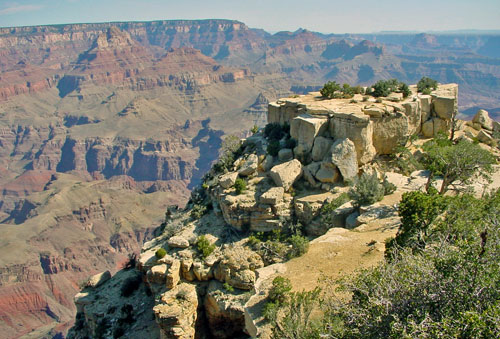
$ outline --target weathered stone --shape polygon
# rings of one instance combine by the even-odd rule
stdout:
[[[293,152],[292,150],[287,148],[284,148],[280,150],[278,154],[278,158],[281,162],[285,162],[293,159]]]
[[[339,171],[333,164],[329,163],[322,163],[320,168],[315,175],[316,179],[322,183],[333,183],[338,181],[339,177]]]
[[[434,128],[433,127],[434,136],[438,134],[440,132],[448,133],[450,125],[449,126],[450,122],[451,121],[438,118],[433,118]]]
[[[379,119],[373,120],[373,145],[377,152],[377,154],[389,154],[393,153],[395,148],[405,141],[412,131],[417,131],[417,127],[413,127],[414,125],[409,122],[409,117],[402,113],[397,112]],[[420,126],[418,126],[418,130],[420,130]]]
[[[345,227],[349,229],[350,229],[354,228],[358,226],[357,219],[359,215],[359,211],[355,211],[348,216],[347,217],[345,223]]]
[[[86,284],[87,287],[95,288],[103,284],[111,278],[111,274],[110,271],[106,271],[99,273],[90,277]]]
[[[376,151],[373,145],[373,124],[370,120],[370,117],[366,115],[359,115],[339,113],[333,113],[331,118],[329,127],[331,136],[335,139],[349,138],[355,145],[358,163],[363,164],[370,162],[374,158]]]
[[[321,162],[312,162],[306,166],[313,176],[315,176],[315,175],[319,169],[321,165]]]
[[[181,266],[180,261],[178,260],[174,260],[168,269],[166,276],[166,287],[170,289],[171,289],[177,285],[180,280]]]
[[[347,202],[339,207],[333,211],[329,217],[329,223],[324,223],[320,220],[316,221],[317,220],[313,221],[310,225],[306,225],[306,231],[308,235],[319,236],[324,234],[331,228],[336,228],[340,227],[342,228],[346,227],[346,221],[347,217],[353,213],[355,209],[351,202]]]
[[[473,123],[477,123],[481,125],[482,128],[489,130],[493,130],[493,121],[489,116],[488,112],[485,110],[480,109],[473,118],[472,121]]]
[[[375,204],[367,206],[361,206],[359,210],[360,214],[356,219],[356,227],[362,224],[371,222],[375,220],[380,219],[386,218],[390,216],[397,216],[397,209],[393,206],[386,205],[382,205],[376,202]]]
[[[252,174],[257,170],[258,166],[258,156],[255,154],[250,154],[242,165],[238,172],[240,176],[248,176]]]
[[[173,236],[169,238],[168,243],[169,247],[174,248],[188,248],[190,245],[188,240],[181,236]]]
[[[202,281],[207,281],[213,278],[213,268],[198,261],[193,263],[193,265],[192,269],[195,276],[197,280]]]
[[[493,131],[496,132],[500,132],[500,123],[495,121],[493,121]]]
[[[405,109],[405,114],[408,118],[408,134],[412,134],[419,133],[421,129],[422,117],[421,109],[420,105],[420,101],[411,101],[402,104]]]
[[[338,169],[344,180],[351,180],[358,175],[358,164],[356,155],[356,151],[354,143],[350,139],[346,138],[344,139],[339,139],[335,141],[330,150],[331,154],[328,158],[328,161],[334,164]]]
[[[279,165],[274,166],[270,171],[270,175],[273,180],[278,187],[283,187],[285,191],[288,191],[295,181],[301,177],[302,173],[302,164],[296,159],[286,162]]]
[[[210,330],[210,334],[216,338],[233,338],[242,332],[245,326],[245,311],[243,305],[244,298],[239,294],[229,292],[224,289],[222,283],[212,280],[209,285],[207,291],[204,301],[205,312]]]
[[[166,277],[168,266],[165,264],[160,264],[162,265],[157,265],[148,270],[146,276],[148,282],[151,283],[162,284],[166,281]]]
[[[457,101],[455,97],[444,97],[433,95],[433,101],[432,99],[434,110],[438,117],[444,120],[450,120],[457,111]]]
[[[262,259],[258,254],[242,246],[235,246],[225,250],[224,255],[214,273],[214,277],[221,282],[226,282],[232,286],[241,289],[248,290],[252,289],[255,279],[255,270],[264,266]]]
[[[488,145],[490,145],[493,143],[493,139],[491,135],[484,130],[482,130],[477,134],[477,138],[479,141]]]
[[[290,127],[290,131],[291,137],[297,141],[297,145],[296,149],[299,155],[309,153],[313,147],[314,139],[326,130],[328,125],[328,119],[320,117],[314,117],[308,114],[302,114],[291,121]]]
[[[315,178],[309,169],[308,166],[304,166],[306,167],[303,167],[303,173],[304,179],[308,182],[311,187],[318,187],[319,185],[320,184],[316,182]]]
[[[268,154],[260,165],[262,171],[266,172],[270,170],[273,166],[274,162],[274,160],[273,156],[269,155]]]
[[[219,179],[219,185],[225,189],[227,189],[233,186],[235,182],[238,177],[238,173],[236,172],[229,172],[229,173],[222,175]]]
[[[419,98],[420,102],[421,114],[421,122],[424,123],[431,117],[431,107],[432,97],[429,95],[420,95]]]
[[[422,132],[423,136],[429,138],[434,136],[434,123],[432,119],[431,120],[427,120],[427,121],[423,123],[422,128]]]
[[[319,136],[315,138],[314,143],[312,150],[312,157],[313,161],[321,161],[327,153],[331,146],[333,142],[332,139]]]
[[[156,321],[160,329],[162,338],[194,339],[195,335],[195,328],[197,316],[198,298],[195,285],[183,283],[178,285],[173,289],[162,294],[160,301],[153,309]]]
[[[272,187],[267,191],[262,194],[260,198],[260,202],[264,204],[276,205],[276,204],[280,203],[283,199],[284,190],[283,187]]]
[[[363,109],[363,112],[367,115],[371,117],[377,118],[381,118],[384,114],[386,111],[384,108],[374,104],[368,106]]]
[[[314,194],[298,197],[294,199],[294,209],[296,214],[299,219],[304,225],[308,225],[315,217],[317,217],[325,200],[330,199],[335,196],[331,193],[327,192],[327,193]]]

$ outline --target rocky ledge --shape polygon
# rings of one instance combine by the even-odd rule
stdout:
[[[202,185],[192,192],[191,199],[184,211],[174,208],[168,210],[159,236],[145,244],[133,270],[109,278],[108,274],[96,277],[75,299],[78,308],[77,325],[69,332],[69,337],[79,338],[125,332],[140,336],[168,338],[234,338],[262,333],[262,311],[271,278],[283,270],[282,262],[292,257],[297,245],[292,242],[267,241],[272,235],[299,227],[310,239],[342,228],[348,229],[386,218],[397,219],[397,207],[377,204],[355,208],[345,193],[349,190],[348,182],[355,180],[360,173],[372,173],[391,182],[401,191],[420,189],[425,186],[426,176],[423,171],[413,172],[409,178],[397,173],[383,173],[379,165],[372,160],[377,156],[391,153],[398,145],[404,145],[411,134],[419,134],[425,138],[441,131],[448,133],[453,126],[457,137],[477,140],[485,144],[494,145],[493,133],[500,133],[500,125],[489,118],[486,111],[479,111],[472,122],[454,120],[457,113],[457,84],[440,85],[431,95],[412,94],[406,100],[396,94],[377,100],[357,98],[350,100],[322,100],[316,93],[285,99],[269,104],[268,126],[240,143],[238,149],[229,150],[205,176]],[[112,302],[121,304],[127,303],[133,306],[132,322],[125,309],[115,315]],[[155,321],[141,325],[136,321],[145,315],[144,307],[151,307]],[[338,203],[329,212],[327,223],[323,218],[323,211],[332,201]],[[130,303],[141,293],[152,295],[140,304]]]

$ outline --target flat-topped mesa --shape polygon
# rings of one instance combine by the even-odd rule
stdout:
[[[403,99],[402,93],[392,93],[387,97],[377,98],[356,94],[352,99],[323,99],[318,91],[295,97],[281,99],[268,105],[268,123],[290,124],[291,137],[297,140],[297,146],[294,150],[295,156],[304,157],[314,151],[315,144],[332,142],[337,139],[349,138],[354,144],[357,155],[357,159],[360,165],[370,162],[376,155],[389,154],[399,145],[405,142],[411,134],[421,134],[425,137],[431,137],[440,132],[446,132],[450,130],[452,118],[456,115],[458,108],[457,102],[458,92],[458,84],[441,84],[429,95],[424,95],[417,93],[416,86],[410,86],[412,94]]]

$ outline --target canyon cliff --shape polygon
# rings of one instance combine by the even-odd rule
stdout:
[[[267,121],[267,104],[279,98],[314,90],[328,80],[372,85],[379,78],[397,77],[402,80],[415,81],[425,74],[444,82],[458,82],[462,94],[457,106],[460,112],[479,106],[490,108],[493,116],[499,101],[500,62],[491,50],[489,37],[478,36],[473,39],[419,36],[353,35],[325,35],[304,30],[269,34],[232,20],[178,20],[174,21],[132,22],[0,28],[0,222],[4,231],[0,249],[1,330],[9,337],[32,333],[63,333],[72,323],[75,310],[72,300],[80,282],[90,275],[108,269],[114,272],[122,266],[130,252],[138,252],[143,243],[164,220],[164,213],[170,204],[184,205],[189,200],[189,191],[198,185],[216,158],[225,135],[247,136],[253,125],[264,126]],[[253,222],[261,225],[267,223],[257,215]],[[277,105],[291,106],[292,97]],[[375,150],[381,148],[379,141],[374,141]],[[446,56],[436,56],[437,51],[445,51]]]

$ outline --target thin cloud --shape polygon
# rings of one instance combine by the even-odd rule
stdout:
[[[18,13],[22,12],[35,11],[39,10],[43,8],[43,6],[39,5],[13,5],[15,6],[8,7],[4,9],[0,10],[0,15],[6,15]]]

